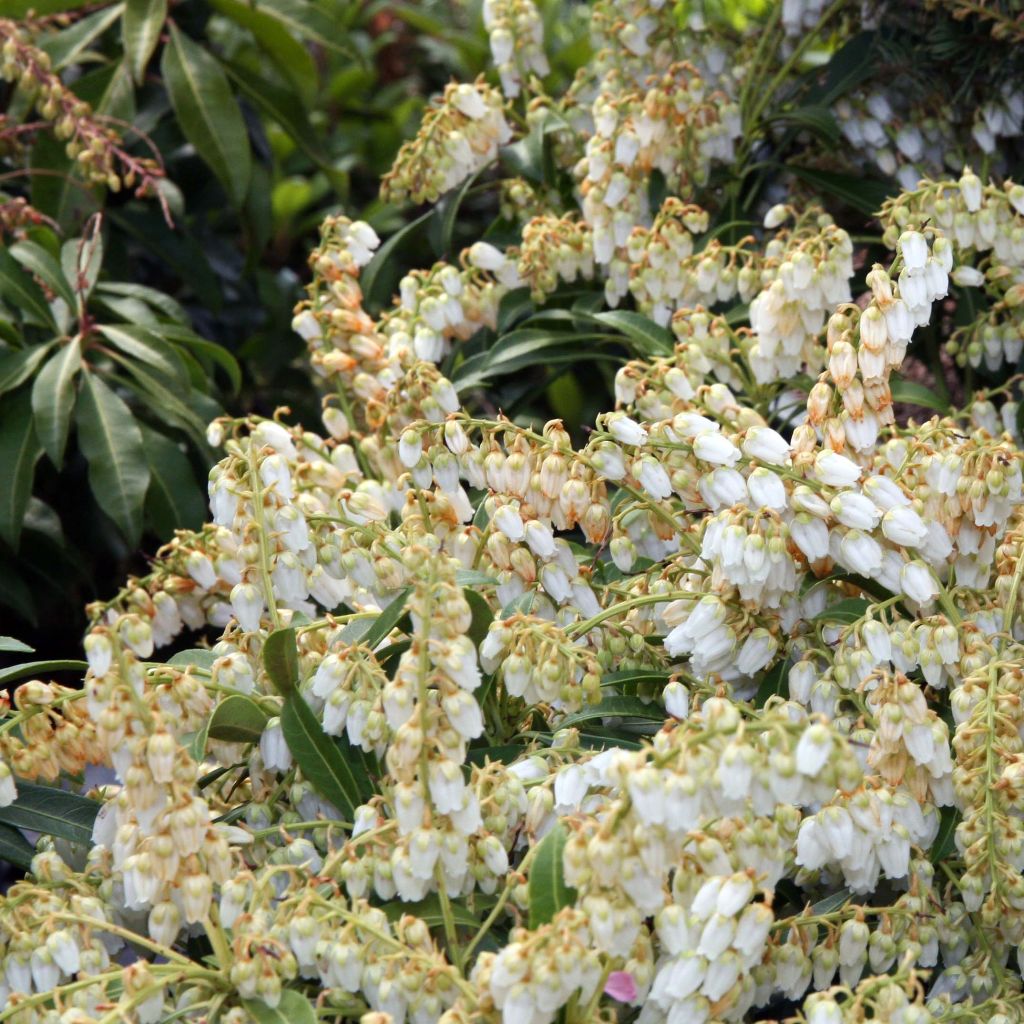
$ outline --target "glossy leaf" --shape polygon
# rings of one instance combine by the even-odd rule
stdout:
[[[18,547],[25,514],[30,499],[36,464],[44,451],[37,438],[32,414],[30,393],[26,390],[0,402],[0,535],[13,549]]]
[[[0,862],[7,862],[26,871],[30,869],[32,858],[35,852],[33,845],[13,826],[2,824],[0,828]]]
[[[57,327],[54,318],[43,292],[30,273],[23,268],[6,249],[0,247],[0,295],[5,298],[31,322],[52,327]]]
[[[206,502],[189,460],[175,441],[153,430],[142,427],[144,449],[151,476],[149,488],[146,495],[145,509],[152,526],[161,537],[170,538],[176,528],[196,529],[202,524],[206,511]]]
[[[7,250],[18,262],[23,267],[37,278],[45,283],[50,290],[64,300],[72,311],[76,305],[74,292],[57,260],[46,249],[34,242],[26,240],[15,243]]]
[[[675,339],[670,330],[657,324],[649,318],[638,313],[621,310],[611,310],[594,315],[593,319],[625,335],[632,343],[631,347],[640,355],[647,356],[668,355],[674,351]]]
[[[125,12],[122,22],[123,43],[134,80],[141,83],[147,66],[156,47],[167,16],[167,0],[126,0]]]
[[[942,395],[920,383],[900,378],[894,375],[890,381],[890,388],[894,402],[912,405],[946,414],[949,410],[949,402],[943,399]]]
[[[559,722],[559,728],[570,728],[591,720],[611,717],[620,718],[632,718],[661,723],[667,718],[664,711],[657,703],[646,703],[636,696],[615,696],[603,697],[599,703],[584,708],[580,711],[570,715]]]
[[[264,644],[262,657],[264,669],[277,690],[284,695],[293,692],[299,684],[299,666],[295,628],[285,628],[273,631],[267,638]]]
[[[45,344],[31,346],[21,349],[0,353],[0,395],[17,387],[33,374],[53,346],[53,341]]]
[[[76,336],[48,359],[36,378],[32,391],[31,403],[34,417],[36,434],[50,460],[59,468],[62,466],[71,417],[75,402],[74,380],[82,368],[81,338]]]
[[[575,891],[566,885],[564,878],[563,853],[568,837],[566,827],[559,822],[541,841],[529,872],[528,885],[529,909],[529,928],[535,929],[551,921],[560,909],[575,902]]]
[[[84,379],[77,415],[79,445],[89,464],[89,479],[96,502],[117,525],[130,543],[135,544],[141,535],[144,501],[150,481],[150,470],[143,446],[141,430],[127,405],[95,374],[86,374]]]
[[[871,603],[863,598],[846,598],[826,608],[814,617],[815,622],[830,622],[844,624],[849,624],[857,622],[865,615]]]
[[[101,9],[74,22],[70,27],[50,35],[42,41],[40,47],[50,56],[52,68],[59,70],[75,62],[122,14],[124,4],[116,4],[107,8]]]
[[[350,822],[354,819],[355,808],[363,802],[365,770],[360,757],[359,770],[364,776],[364,782],[360,783],[354,756],[351,760],[346,755],[353,753],[352,748],[338,744],[323,731],[321,724],[296,688],[286,693],[281,715],[282,733],[296,764],[300,767],[305,778],[319,794],[335,806],[345,820]]]
[[[27,662],[4,669],[0,669],[0,687],[18,680],[35,675],[64,671],[73,672],[85,672],[89,665],[83,661],[63,659]]]
[[[264,730],[268,716],[254,700],[242,694],[231,694],[217,705],[209,722],[208,734],[211,738],[233,742],[244,742],[249,743],[258,741]]]
[[[16,827],[65,839],[71,842],[87,846],[91,846],[93,825],[102,803],[74,793],[48,786],[29,783],[17,780],[17,799],[9,806],[0,808],[0,822]]]
[[[172,346],[146,327],[135,325],[97,325],[97,330],[114,346],[126,355],[144,363],[158,373],[167,377],[171,383],[187,392],[189,388],[189,378],[186,366]]]
[[[164,50],[161,65],[164,80],[182,131],[214,173],[236,207],[241,207],[246,197],[251,171],[251,152],[245,124],[226,77],[215,58],[183,34],[172,23],[170,41]]]

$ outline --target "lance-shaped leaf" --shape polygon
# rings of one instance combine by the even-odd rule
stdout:
[[[264,668],[274,685],[281,694],[286,695],[297,688],[299,680],[299,666],[295,631],[292,627],[273,631],[265,641],[262,655]]]
[[[116,523],[130,543],[136,543],[141,533],[145,497],[150,481],[150,472],[144,449],[141,431],[127,405],[94,374],[85,374],[77,419],[80,446],[89,464],[89,481],[98,504]]]
[[[74,380],[82,368],[81,338],[76,336],[48,360],[38,375],[33,386],[31,403],[35,422],[36,434],[48,456],[57,468],[61,468],[75,399]]]
[[[52,787],[17,781],[17,799],[7,807],[0,808],[0,822],[19,828],[58,837],[85,846],[91,845],[93,824],[102,804],[77,794]]]
[[[564,877],[563,852],[568,838],[565,826],[559,822],[544,838],[539,846],[529,873],[528,885],[529,907],[529,927],[535,929],[551,920],[561,908],[572,904],[575,900],[575,891],[566,885]]]
[[[161,68],[174,111],[185,135],[214,173],[236,207],[241,207],[247,194],[251,171],[251,151],[244,121],[225,74],[215,59],[171,24],[170,40],[163,53]]]
[[[31,409],[31,394],[26,390],[0,403],[0,536],[14,548],[18,546],[25,514],[29,502],[36,465],[42,453],[42,447],[37,439]]]
[[[16,828],[5,824],[0,824],[0,861],[5,861],[24,870],[29,870],[34,852],[34,848]]]
[[[167,0],[126,0],[122,26],[124,48],[130,63],[133,79],[141,83],[146,68],[156,46],[167,16]]]

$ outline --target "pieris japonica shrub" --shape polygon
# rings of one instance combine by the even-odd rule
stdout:
[[[792,130],[764,106],[817,79],[801,61],[814,41],[872,31],[869,13],[787,2],[738,39],[652,0],[608,0],[593,7],[595,57],[562,97],[546,96],[543,25],[530,0],[489,0],[484,6],[496,77],[449,85],[383,182],[386,196],[443,203],[446,220],[471,181],[500,190],[502,230],[402,279],[394,303],[375,315],[362,294],[390,256],[366,221],[329,217],[310,262],[312,283],[293,320],[323,395],[323,427],[261,417],[214,421],[209,525],[177,536],[111,600],[93,607],[81,688],[35,679],[20,685],[0,727],[0,840],[29,870],[0,903],[0,1020],[29,1024],[294,1021],[706,1024],[789,1016],[815,1024],[1023,1019],[1024,922],[1024,681],[1022,460],[1012,379],[929,418],[895,415],[909,346],[940,341],[965,365],[993,371],[1019,360],[1024,330],[1024,188],[1010,180],[996,137],[1020,131],[1019,92],[992,99],[1004,115],[915,121],[906,95],[860,78],[844,122],[853,166],[892,163],[902,184],[876,213],[874,236],[860,242],[788,171],[759,197],[759,221],[730,241],[729,171]],[[615,396],[583,436],[496,410],[488,387],[541,361],[582,361],[611,336]],[[543,177],[510,179],[499,170],[514,147],[543,152]],[[75,794],[94,765],[110,779]],[[46,831],[33,849],[14,825]]]

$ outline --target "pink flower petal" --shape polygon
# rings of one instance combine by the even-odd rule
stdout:
[[[621,1002],[631,1003],[637,999],[638,993],[636,983],[632,975],[626,971],[614,971],[609,976],[604,991],[608,995]]]

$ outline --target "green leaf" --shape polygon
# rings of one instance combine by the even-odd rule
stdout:
[[[56,323],[52,312],[41,289],[30,274],[20,265],[6,249],[0,248],[0,295],[7,299],[24,318],[30,322],[41,325],[56,328]]]
[[[97,325],[96,329],[113,345],[127,356],[145,363],[159,373],[169,378],[169,382],[187,394],[190,387],[188,371],[183,361],[171,344],[163,340],[157,333],[143,326],[129,325]]]
[[[93,824],[102,804],[77,794],[49,786],[34,784],[17,780],[17,799],[9,806],[0,808],[0,821],[18,828],[43,833],[86,846],[91,846]]]
[[[559,729],[574,727],[584,722],[607,717],[635,718],[660,723],[665,722],[666,714],[659,704],[645,703],[640,698],[632,696],[609,696],[602,699],[599,703],[586,707],[580,711],[570,715],[558,723]]]
[[[468,569],[458,569],[456,572],[455,581],[457,585],[464,588],[469,587],[498,586],[499,581],[496,577],[478,570]]]
[[[788,672],[791,663],[783,657],[763,677],[754,700],[755,707],[762,708],[769,698],[776,695],[781,695],[788,682]]]
[[[850,624],[860,621],[866,613],[872,602],[862,598],[846,598],[828,607],[814,617],[813,622],[832,622],[844,624]]]
[[[12,548],[17,549],[24,519],[30,498],[36,465],[42,453],[42,447],[37,439],[31,408],[31,393],[27,389],[0,403],[0,535]]]
[[[176,442],[143,425],[142,430],[144,449],[151,476],[145,507],[148,518],[161,538],[170,538],[177,528],[196,529],[202,524],[206,509],[206,503],[188,459]]]
[[[306,779],[320,795],[334,805],[345,820],[351,822],[357,806],[363,802],[363,787],[365,783],[365,769],[361,764],[364,782],[360,781],[348,756],[354,752],[352,748],[337,743],[323,731],[322,726],[297,689],[291,689],[285,696],[281,717],[282,733],[293,757]]]
[[[257,1024],[317,1024],[318,1018],[313,1007],[303,994],[293,989],[284,989],[277,1007],[272,1008],[260,999],[241,999],[242,1006]]]
[[[134,299],[147,304],[157,313],[181,325],[188,326],[188,316],[183,307],[171,297],[153,288],[144,285],[121,282],[102,282],[97,285],[97,292],[104,295],[121,296]]]
[[[215,58],[183,34],[172,23],[170,41],[163,51],[161,69],[171,102],[183,132],[220,181],[235,207],[240,209],[246,197],[251,173],[251,151],[244,121],[227,79]]]
[[[64,300],[72,312],[76,309],[75,295],[58,262],[46,249],[34,242],[25,240],[18,242],[9,247],[8,251],[18,262],[23,267],[39,279],[55,294]]]
[[[407,914],[418,918],[431,927],[442,926],[445,922],[441,901],[437,894],[432,894],[422,900],[410,903],[400,900],[394,900],[384,904],[381,908],[393,923]],[[449,901],[451,915],[455,924],[478,930],[481,925],[480,918],[458,901]]]
[[[415,233],[425,225],[435,212],[431,209],[405,226],[385,241],[378,249],[371,260],[362,270],[360,277],[360,286],[364,296],[364,304],[370,309],[380,309],[386,302],[390,295],[384,292],[397,281],[397,271],[395,265],[395,255],[399,247],[411,241]]]
[[[264,643],[262,658],[265,671],[278,691],[284,695],[294,692],[299,683],[299,665],[295,629],[291,628],[273,630]]]
[[[428,237],[435,254],[439,259],[451,257],[453,233],[459,210],[466,195],[483,170],[482,169],[463,180],[461,185],[445,194],[435,206],[434,215],[428,226]]]
[[[668,672],[640,669],[629,669],[616,672],[602,674],[601,683],[603,689],[615,688],[623,691],[627,687],[635,687],[639,685],[655,684],[664,687],[669,681],[672,675]]]
[[[0,652],[34,653],[34,648],[13,637],[0,635]]]
[[[152,328],[155,333],[175,343],[186,347],[201,360],[208,361],[224,370],[230,381],[233,394],[237,393],[241,386],[241,372],[238,363],[232,354],[222,346],[199,337],[191,329],[177,325],[162,324],[157,328]]]
[[[17,387],[31,376],[53,346],[53,341],[40,345],[36,345],[0,354],[0,395]]]
[[[345,643],[366,645],[373,651],[389,635],[403,617],[406,603],[411,590],[407,588],[398,594],[386,608],[374,619],[361,619],[349,624],[341,634],[341,638]]]
[[[529,925],[531,930],[551,921],[560,909],[575,903],[576,891],[567,886],[564,879],[563,854],[568,835],[565,825],[559,822],[544,838],[539,845],[528,877]]]
[[[217,705],[209,722],[208,735],[214,739],[249,743],[258,741],[264,730],[268,716],[254,700],[242,694],[233,694],[228,696]]]
[[[32,391],[31,401],[37,436],[48,456],[57,468],[61,468],[75,399],[73,386],[75,377],[82,369],[81,337],[76,336],[48,360],[36,378]]]
[[[97,11],[78,20],[68,28],[49,36],[41,43],[40,48],[49,55],[54,70],[59,70],[75,62],[101,34],[121,16],[123,9],[123,4],[116,4],[110,7]]]
[[[339,42],[339,26],[333,19],[308,0],[262,0],[260,10],[279,21],[283,28],[302,38],[312,40],[335,52],[351,54],[351,50]]]
[[[961,820],[961,815],[955,807],[948,806],[943,808],[941,812],[939,829],[929,855],[930,861],[934,864],[939,863],[955,850],[955,836],[957,827]]]
[[[97,283],[104,258],[104,250],[102,234],[99,228],[99,222],[95,220],[90,235],[68,240],[61,248],[61,264],[64,274],[72,289],[82,297],[82,302],[89,297]]]
[[[126,53],[134,80],[140,84],[143,80],[146,68],[156,47],[167,16],[167,0],[126,0],[125,12],[122,23],[123,46]]]
[[[30,676],[62,671],[85,672],[88,668],[88,664],[84,661],[60,659],[58,660],[47,660],[23,663],[0,671],[0,687],[12,682]]]
[[[844,887],[826,897],[811,906],[810,914],[814,916],[821,916],[829,914],[843,907],[852,895],[850,889]]]
[[[949,410],[949,403],[943,399],[941,395],[929,388],[919,383],[900,378],[894,375],[890,380],[890,388],[894,402],[904,403],[946,414]]]
[[[868,178],[823,171],[787,163],[787,169],[821,193],[834,196],[865,216],[873,217],[888,197],[897,191],[896,187]]]
[[[127,405],[95,374],[85,374],[77,420],[80,447],[89,464],[89,481],[98,504],[117,525],[133,546],[141,535],[144,503],[150,480],[150,471],[143,446],[141,430]]]
[[[841,138],[841,132],[834,116],[826,106],[805,106],[789,111],[781,111],[765,119],[770,123],[778,123],[788,125],[798,129],[808,129],[824,141],[833,145],[837,144]]]
[[[296,40],[292,34],[283,30],[279,19],[253,4],[232,0],[210,0],[210,6],[250,32],[257,43],[271,61],[301,95],[300,103],[311,105],[315,98],[318,76],[315,62],[307,47]]]
[[[207,671],[211,669],[216,657],[212,651],[207,649],[198,648],[180,651],[166,661],[169,666],[184,668],[192,667]]]
[[[635,312],[620,310],[611,310],[595,314],[593,319],[623,334],[633,342],[632,348],[641,355],[648,356],[669,355],[675,351],[675,338],[667,328],[660,326],[647,317]]]
[[[31,861],[35,851],[33,846],[25,838],[20,831],[9,825],[0,825],[0,860],[14,865],[26,871],[30,869]]]
[[[494,613],[483,596],[478,591],[463,589],[463,595],[470,607],[472,615],[471,622],[467,635],[471,638],[477,648],[486,636],[490,626],[494,619]]]
[[[321,136],[313,126],[300,96],[285,86],[280,85],[254,73],[241,63],[222,59],[221,64],[244,95],[284,129],[311,160],[322,166],[327,165],[330,161],[321,144]]]

